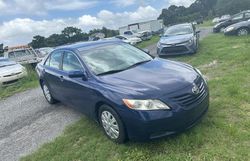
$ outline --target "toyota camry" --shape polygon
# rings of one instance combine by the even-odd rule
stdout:
[[[128,139],[133,140],[145,140],[158,138],[178,133],[190,128],[196,124],[207,111],[209,104],[209,93],[207,83],[199,70],[187,64],[163,59],[152,56],[142,50],[123,42],[116,40],[104,40],[93,42],[79,43],[61,47],[56,49],[52,52],[38,65],[36,69],[39,75],[41,88],[47,101],[52,104],[59,101],[72,107],[98,122],[108,138],[117,143],[122,143]]]

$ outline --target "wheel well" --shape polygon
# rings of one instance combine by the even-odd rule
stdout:
[[[239,31],[241,29],[248,29],[246,30],[250,31],[250,28],[243,26],[245,27],[241,27],[237,30]]]
[[[39,80],[40,85],[42,88],[42,84],[44,83],[44,80],[40,79]]]
[[[99,118],[98,120],[99,115],[98,117],[99,113],[99,109],[102,105],[107,104],[105,102],[101,101],[97,103],[96,102],[95,109],[95,118],[98,123],[99,123]]]

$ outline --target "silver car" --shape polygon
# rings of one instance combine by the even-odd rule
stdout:
[[[18,81],[20,79],[26,76],[27,74],[25,67],[13,61],[11,61],[5,58],[0,58],[0,86],[8,85]]]

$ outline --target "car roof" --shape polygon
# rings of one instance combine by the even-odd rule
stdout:
[[[55,49],[58,50],[76,50],[81,51],[93,48],[99,46],[101,46],[111,44],[124,43],[121,40],[117,39],[100,39],[102,40],[96,41],[80,42],[68,45],[61,46]]]
[[[183,26],[190,26],[191,28],[192,24],[190,23],[184,23],[180,24],[177,24],[172,26],[168,26],[170,27]]]

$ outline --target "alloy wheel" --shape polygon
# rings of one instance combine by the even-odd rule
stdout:
[[[248,30],[243,28],[244,29],[240,29],[238,32],[238,36],[244,36],[248,35]]]
[[[108,111],[104,111],[101,113],[101,117],[102,125],[107,135],[112,139],[117,139],[119,136],[119,127],[117,121],[113,115]]]

